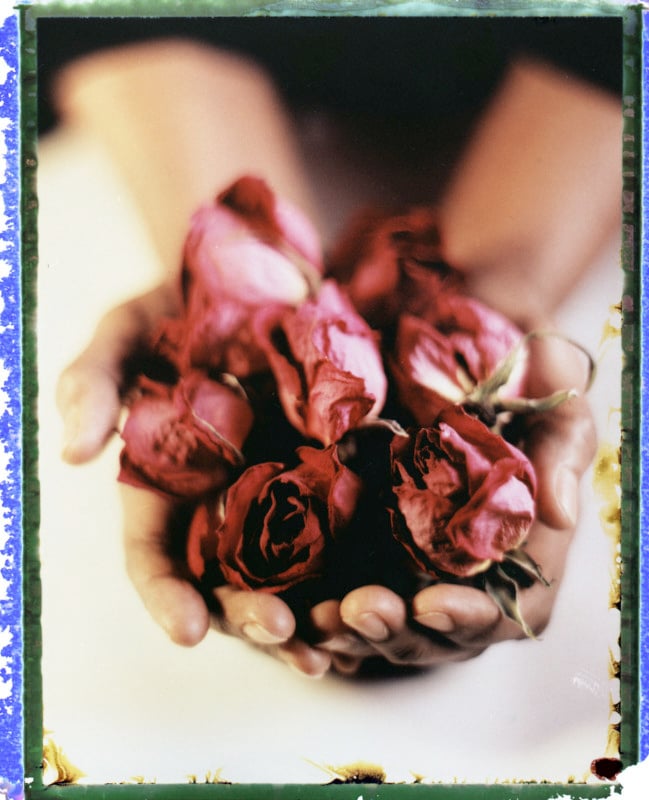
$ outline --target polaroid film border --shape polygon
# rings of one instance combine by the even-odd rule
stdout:
[[[10,106],[15,129],[21,121],[22,145],[20,152],[8,129],[5,137],[11,157],[20,153],[22,224],[22,270],[19,277],[16,236],[5,248],[15,257],[12,288],[4,286],[6,312],[13,313],[9,345],[3,328],[3,359],[15,370],[5,354],[22,353],[24,373],[9,386],[11,423],[20,418],[20,399],[25,397],[22,449],[15,428],[8,428],[14,456],[4,494],[19,495],[21,472],[15,468],[22,456],[23,504],[10,505],[8,552],[14,562],[10,572],[11,604],[1,606],[15,632],[11,641],[11,714],[3,714],[3,739],[13,751],[25,728],[24,768],[29,781],[26,792],[33,797],[108,797],[116,794],[142,796],[144,788],[133,784],[94,786],[73,785],[44,787],[39,781],[42,755],[42,698],[40,684],[40,594],[38,555],[38,499],[36,417],[34,411],[37,392],[36,377],[29,368],[35,364],[35,342],[31,331],[35,312],[35,281],[37,257],[35,175],[35,116],[36,86],[35,19],[44,16],[179,16],[178,2],[159,0],[135,10],[133,3],[107,2],[83,3],[21,2],[5,23],[0,53],[11,67],[3,88],[4,107]],[[649,749],[645,691],[647,666],[646,553],[637,540],[638,524],[647,522],[644,474],[636,433],[640,424],[643,437],[648,423],[638,381],[647,378],[647,363],[640,347],[647,322],[642,315],[641,252],[645,233],[638,228],[640,143],[639,139],[641,56],[649,45],[647,30],[649,14],[636,4],[591,3],[530,4],[518,2],[414,2],[274,3],[264,6],[255,1],[183,3],[182,16],[233,15],[388,15],[405,12],[411,15],[490,15],[621,16],[624,21],[624,237],[623,254],[626,282],[622,306],[625,365],[623,372],[623,480],[625,509],[622,542],[622,612],[621,707],[637,710],[622,716],[621,732],[624,767],[646,757]],[[205,792],[231,797],[301,797],[380,798],[419,796],[479,798],[550,798],[562,793],[574,797],[607,797],[615,785],[519,783],[484,785],[449,784],[323,785],[146,785],[147,796],[178,797],[183,790],[201,795]],[[20,230],[17,212],[17,173],[8,168],[3,193],[6,211],[14,211],[3,237]],[[24,552],[24,671],[15,668],[22,654],[23,639],[15,609],[21,600],[20,572],[14,569],[21,557],[20,512],[27,535]],[[18,797],[23,780],[1,760],[2,792]],[[6,301],[23,294],[22,319],[20,310]],[[18,109],[17,73],[20,71],[21,105]],[[21,713],[20,693],[24,685],[24,717]],[[18,38],[21,46],[18,64]],[[647,135],[645,119],[642,132]]]

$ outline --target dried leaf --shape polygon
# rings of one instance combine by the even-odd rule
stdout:
[[[544,576],[539,565],[532,558],[522,547],[507,553],[505,557],[505,562],[510,562],[514,564],[532,578],[537,580],[547,587],[552,585]]]
[[[519,604],[517,583],[506,575],[498,565],[497,567],[489,571],[485,577],[485,590],[494,601],[504,615],[518,624],[529,638],[536,639],[535,635],[524,619]]]

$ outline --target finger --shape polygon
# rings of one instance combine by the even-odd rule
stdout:
[[[531,398],[547,396],[557,391],[575,389],[579,395],[565,401],[552,410],[530,415],[525,421],[524,448],[534,465],[538,484],[537,496],[538,516],[541,521],[552,527],[567,529],[574,527],[578,513],[578,488],[580,478],[594,457],[596,445],[596,434],[591,412],[584,395],[590,376],[590,361],[579,348],[556,335],[530,340],[529,366],[526,391]],[[540,330],[552,330],[552,326],[540,322],[534,326]]]
[[[394,632],[402,629],[406,622],[407,614],[404,601],[398,595],[382,586],[370,585],[352,591],[344,597],[340,605],[340,615],[345,624],[356,631],[366,640],[373,643],[381,643],[387,641]]]
[[[353,591],[344,598],[341,604],[341,616],[348,626],[354,629],[371,642],[377,653],[393,664],[402,666],[427,667],[451,661],[463,660],[478,653],[471,650],[463,650],[441,636],[428,636],[411,628],[408,624],[407,610],[404,600],[388,589],[378,586],[367,586]]]
[[[340,615],[340,602],[336,600],[329,600],[320,603],[313,607],[310,613],[310,621],[314,635],[314,639],[318,647],[332,653],[336,664],[336,655],[342,656],[339,664],[343,665],[345,661],[351,659],[355,661],[357,657],[376,655],[374,648],[369,644],[343,621]],[[338,671],[348,674],[351,669],[346,672],[344,668]]]
[[[121,484],[120,489],[123,501],[124,521],[124,542],[127,573],[152,617],[167,633],[174,642],[191,647],[203,639],[209,627],[209,614],[204,600],[186,577],[184,567],[169,556],[170,532],[168,528],[174,507],[172,503],[149,491]]]
[[[293,613],[285,602],[272,594],[253,591],[245,591],[229,585],[225,585],[214,589],[214,596],[220,608],[220,613],[212,619],[213,626],[222,632],[239,637],[258,647],[287,664],[295,671],[305,676],[317,678],[325,674],[331,666],[331,655],[320,651],[294,636],[296,622]]]
[[[130,357],[147,348],[152,330],[162,315],[174,313],[177,301],[176,294],[171,286],[164,284],[156,289],[115,308],[101,320],[89,345],[62,373],[57,386],[57,404],[64,421],[64,433],[63,458],[71,463],[82,463],[96,456],[116,429],[121,408],[120,394],[125,382],[125,363]]]
[[[566,401],[564,406],[531,421],[526,436],[525,450],[534,466],[537,479],[537,518],[548,526],[563,530],[573,528],[576,524],[578,513],[580,479],[594,456],[596,443],[594,423],[583,399],[576,398]]]
[[[229,585],[225,585],[215,589],[213,593],[221,610],[213,621],[215,627],[228,634],[238,636],[258,645],[275,645],[287,642],[294,635],[296,624],[293,613],[285,602],[272,594],[253,591],[245,591]]]
[[[72,464],[84,463],[98,454],[117,428],[121,407],[118,386],[113,376],[105,372],[100,368],[79,362],[75,362],[66,369],[59,379],[57,394],[57,402],[64,424],[62,458]]]
[[[294,638],[285,643],[272,649],[270,652],[299,674],[311,678],[321,678],[331,669],[332,658],[330,654],[310,646],[300,639]]]
[[[359,671],[363,663],[363,658],[336,654],[332,654],[332,668],[339,674],[348,677],[355,676]]]
[[[483,647],[490,643],[495,630],[501,619],[501,612],[487,594],[481,590],[465,586],[457,586],[440,583],[421,590],[412,600],[412,613],[415,621],[430,630],[442,634],[455,644],[464,647]]]

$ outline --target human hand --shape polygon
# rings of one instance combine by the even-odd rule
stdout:
[[[215,590],[211,609],[189,579],[183,551],[174,552],[185,531],[178,526],[179,505],[150,491],[120,484],[124,519],[123,525],[126,566],[130,578],[152,617],[176,643],[192,647],[202,640],[210,627],[241,638],[265,650],[308,676],[324,675],[330,665],[330,654],[311,647],[295,635],[295,618],[288,606],[278,598],[265,593],[240,591],[226,585]],[[161,317],[175,314],[179,305],[176,290],[172,284],[163,284],[152,291],[115,308],[101,320],[89,345],[62,373],[57,388],[57,401],[65,426],[64,460],[76,464],[84,463],[97,455],[117,429],[122,406],[122,396],[129,388],[129,366],[146,354],[148,339]]]
[[[394,665],[424,667],[472,658],[495,642],[525,637],[520,627],[503,616],[486,592],[470,587],[439,583],[425,588],[408,601],[382,586],[367,586],[354,590],[341,601],[328,601],[312,609],[312,621],[321,638],[321,647],[332,653],[333,667],[345,674],[353,674],[368,656],[379,656]],[[535,634],[540,634],[548,623],[564,569],[566,558],[577,520],[579,481],[594,455],[595,443],[594,426],[587,401],[580,395],[549,411],[530,415],[524,419],[523,448],[534,465],[538,481],[537,518],[528,535],[527,551],[541,567],[551,587],[538,583],[520,592],[520,605],[523,616]],[[580,355],[572,346],[556,337],[534,341],[527,391],[529,396],[540,397],[574,386],[575,376],[584,373],[582,389],[587,382]]]

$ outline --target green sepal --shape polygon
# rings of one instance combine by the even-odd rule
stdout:
[[[550,410],[560,405],[564,402],[578,396],[578,392],[574,389],[568,390],[560,390],[550,395],[540,398],[511,398],[500,400],[495,404],[494,410],[496,414],[506,411],[517,413],[536,412],[542,412]]]
[[[530,333],[520,340],[487,378],[476,386],[473,391],[468,397],[469,400],[478,404],[482,404],[490,401],[500,388],[507,383],[524,346],[530,337]]]
[[[540,567],[534,559],[521,547],[515,550],[510,551],[505,555],[504,564],[502,568],[506,569],[507,562],[513,564],[518,568],[525,572],[531,578],[537,580],[547,587],[551,587],[551,582],[546,579],[542,572]]]
[[[378,429],[384,429],[393,433],[393,435],[408,439],[410,435],[397,420],[393,419],[378,417],[372,418],[365,418],[356,426],[360,429],[369,429],[373,428]]]
[[[586,357],[588,361],[588,378],[584,392],[588,391],[594,380],[596,369],[595,361],[586,348],[570,338],[556,331],[546,331],[541,330],[530,332],[524,335],[495,369],[489,377],[475,387],[473,391],[467,396],[467,401],[493,410],[496,414],[506,411],[518,413],[533,411],[546,411],[554,408],[569,399],[578,396],[579,392],[575,389],[561,390],[542,398],[521,398],[495,399],[499,389],[507,383],[524,346],[531,340],[554,337],[562,340],[580,350]]]
[[[495,565],[485,576],[484,586],[485,590],[494,601],[504,616],[518,624],[528,638],[536,639],[535,635],[523,617],[518,600],[518,584],[503,571],[500,565]]]

